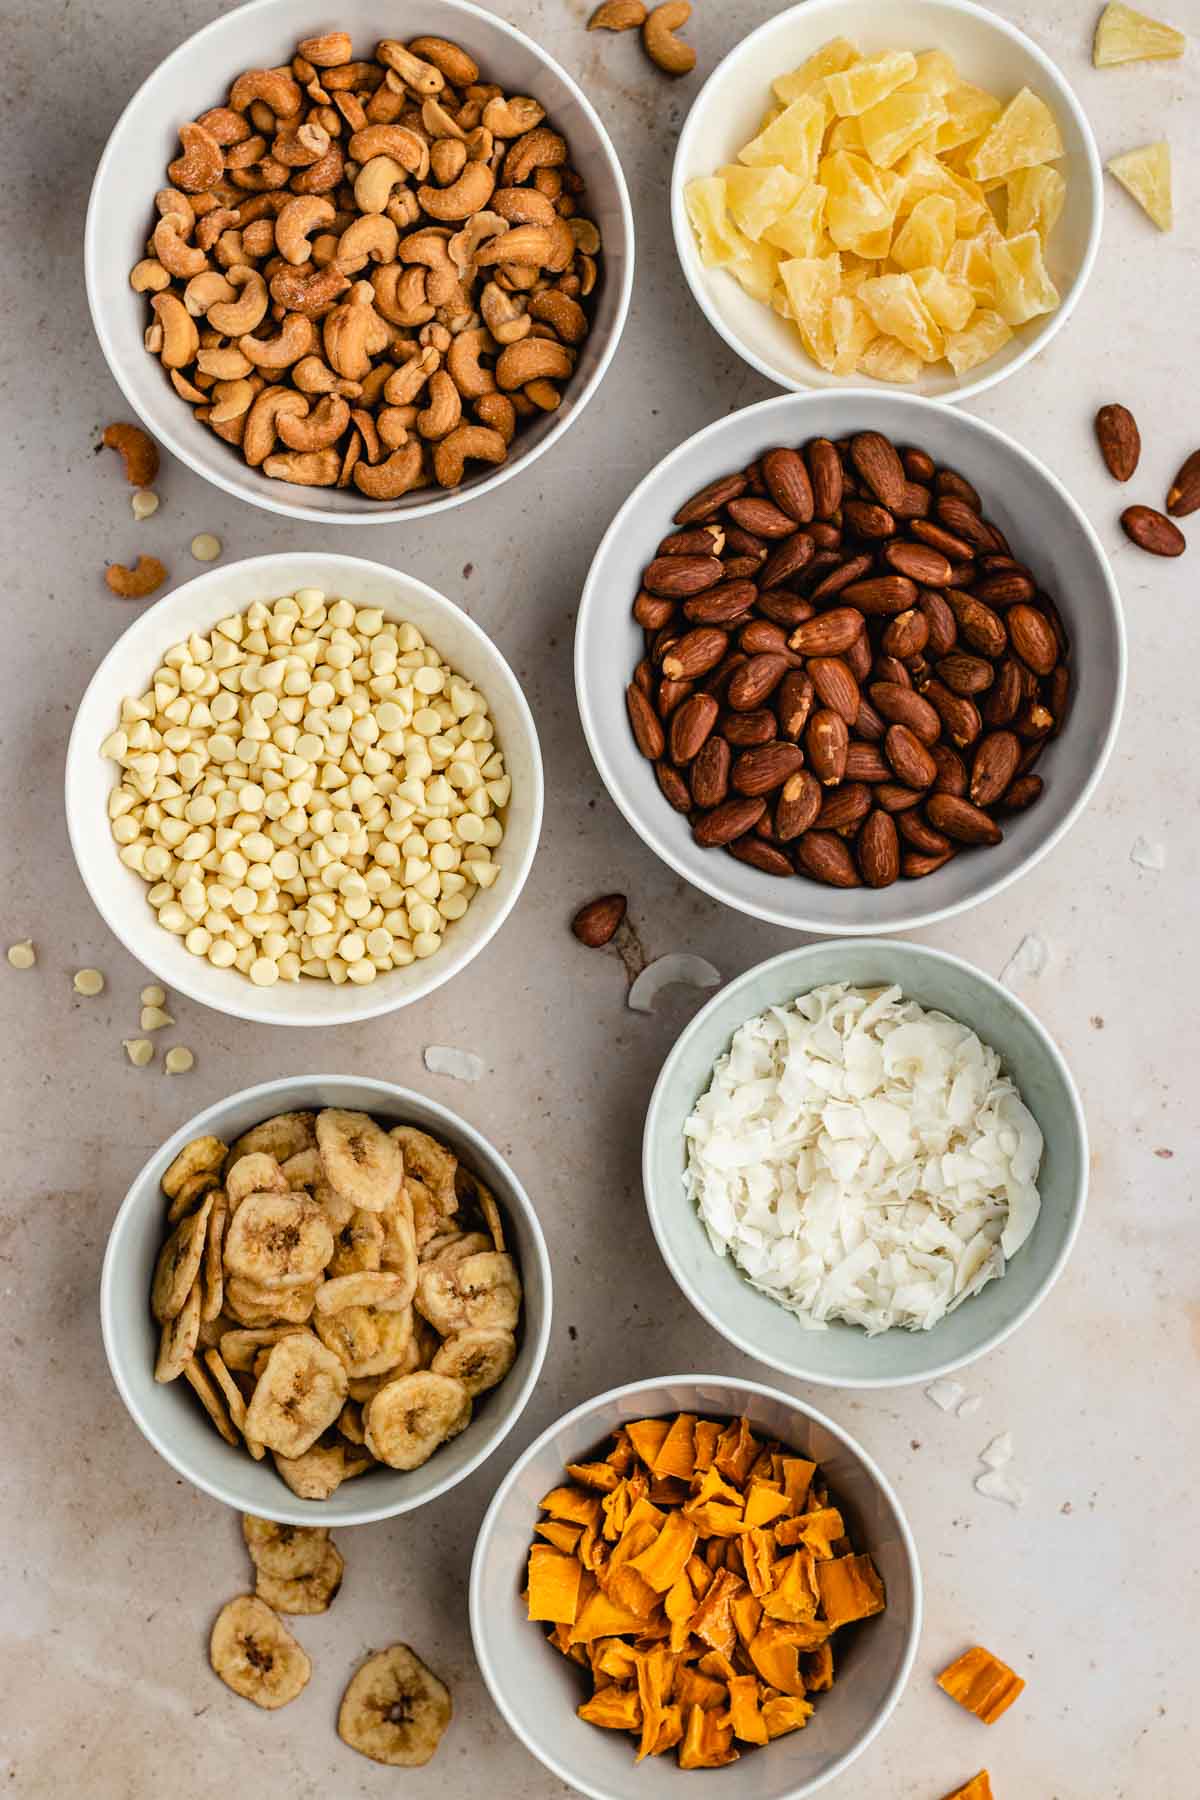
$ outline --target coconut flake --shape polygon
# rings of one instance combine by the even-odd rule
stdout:
[[[1005,1432],[992,1440],[980,1454],[980,1460],[990,1469],[995,1470],[1004,1467],[1012,1460],[1014,1452],[1011,1433]]]
[[[431,1073],[470,1083],[480,1081],[485,1071],[485,1065],[482,1059],[475,1053],[452,1047],[440,1046],[427,1046],[423,1053],[424,1064]]]
[[[957,1408],[957,1415],[960,1419],[970,1417],[982,1407],[982,1395],[967,1395],[961,1402]]]
[[[1148,840],[1145,836],[1139,835],[1130,852],[1130,860],[1135,864],[1148,870],[1161,871],[1166,867],[1166,855],[1165,848],[1161,843]]]
[[[956,1409],[963,1397],[965,1391],[961,1383],[951,1379],[943,1378],[935,1381],[925,1388],[925,1396],[944,1412],[948,1413]]]
[[[706,959],[690,953],[674,953],[665,955],[647,965],[632,983],[627,996],[628,1005],[632,1009],[647,1013],[653,1012],[658,995],[667,985],[682,984],[704,989],[720,986],[722,979],[720,972]]]
[[[1022,1507],[1029,1498],[1030,1492],[1028,1485],[997,1469],[990,1469],[977,1477],[974,1484],[977,1491],[985,1497],[1002,1502],[1016,1509]]]
[[[1002,984],[1012,987],[1023,977],[1037,978],[1043,972],[1047,959],[1047,948],[1043,939],[1035,933],[1025,935],[1002,969],[1000,976]]]

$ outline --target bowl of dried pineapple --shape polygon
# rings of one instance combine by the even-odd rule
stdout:
[[[1023,366],[1061,328],[1081,295],[1098,250],[1102,213],[1101,164],[1089,123],[1064,76],[1029,37],[969,0],[912,0],[902,9],[881,9],[865,0],[807,0],[771,19],[736,46],[714,70],[693,105],[679,140],[672,178],[672,229],[685,277],[710,324],[740,356],[777,384],[792,389],[888,383],[948,401],[978,393]]]

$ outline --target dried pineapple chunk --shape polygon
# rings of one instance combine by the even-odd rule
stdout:
[[[718,170],[718,176],[725,181],[727,210],[739,229],[752,240],[757,241],[768,226],[791,209],[806,186],[804,180],[780,164],[749,167],[733,164]]]
[[[990,254],[996,278],[996,309],[1010,326],[1019,325],[1038,315],[1052,311],[1058,306],[1060,297],[1045,267],[1041,239],[1036,231],[1029,231],[1019,236],[992,244]]]
[[[878,380],[902,384],[914,382],[919,378],[922,368],[921,359],[911,350],[890,336],[876,336],[866,347],[859,358],[858,371]]]
[[[836,152],[822,159],[819,171],[822,185],[827,189],[826,226],[837,249],[847,249],[866,257],[885,256],[890,242],[894,213],[878,180],[878,172],[864,159],[845,152]]]
[[[848,116],[836,121],[826,136],[823,148],[826,155],[838,150],[845,150],[861,156],[866,154],[860,122],[857,117]]]
[[[958,332],[965,326],[975,309],[975,298],[970,288],[964,283],[951,279],[941,268],[926,267],[912,270],[913,280],[926,306],[938,325],[946,332]]]
[[[958,72],[953,60],[947,53],[936,49],[918,53],[916,57],[917,70],[915,76],[899,91],[908,92],[920,91],[940,96],[944,95],[959,82]]]
[[[738,232],[739,241],[737,254],[726,266],[728,271],[753,298],[763,303],[769,303],[778,277],[780,252],[765,243],[756,243]]]
[[[794,71],[776,79],[772,84],[773,90],[778,99],[785,105],[815,90],[823,100],[825,96],[824,80],[827,75],[843,71],[860,60],[858,48],[847,39],[838,37],[829,41]]]
[[[859,115],[914,78],[917,72],[916,58],[910,51],[884,51],[878,55],[861,61],[843,70],[825,76],[825,86],[838,116]]]
[[[866,153],[878,167],[889,168],[902,156],[935,133],[948,116],[941,98],[931,94],[918,93],[895,93],[876,103],[857,117]]]
[[[1164,232],[1172,229],[1173,215],[1170,151],[1165,140],[1120,155],[1107,162],[1108,169],[1142,207],[1154,223]]]
[[[947,278],[968,287],[978,305],[990,307],[994,302],[996,290],[995,275],[986,241],[981,237],[959,238],[950,250],[943,271]]]
[[[685,205],[697,240],[702,262],[707,266],[722,266],[729,263],[739,252],[739,233],[728,217],[726,202],[726,184],[719,176],[695,177],[685,187]]]
[[[963,330],[949,335],[946,340],[945,355],[956,375],[960,376],[992,356],[1012,338],[1013,331],[999,313],[989,309],[979,309]]]
[[[890,253],[891,260],[903,270],[911,271],[921,267],[943,268],[948,254],[956,239],[956,212],[953,200],[946,195],[930,194],[919,201],[892,242]]]
[[[877,335],[876,328],[870,316],[853,295],[844,292],[835,295],[829,303],[828,316],[834,351],[833,373],[850,374],[856,371],[862,353]]]
[[[1027,88],[1023,88],[1008,104],[982,142],[966,160],[967,173],[977,181],[986,177],[1004,175],[1016,169],[1054,160],[1064,155],[1065,150],[1057,124],[1048,106]]]
[[[791,257],[814,257],[823,254],[826,189],[818,183],[812,183],[803,189],[789,210],[771,222],[762,235],[765,242],[776,247]]]
[[[949,170],[926,146],[918,146],[905,157],[895,172],[904,180],[904,191],[898,206],[899,216],[910,213],[922,198],[932,194],[946,195],[954,202],[956,214],[956,230],[961,235],[972,235],[983,223],[988,211],[985,197],[978,184]]]
[[[1115,0],[1104,8],[1097,25],[1093,46],[1093,66],[1102,67],[1136,60],[1171,59],[1183,56],[1186,42],[1184,34],[1170,26],[1141,13]]]
[[[786,106],[779,116],[738,152],[738,161],[746,165],[765,165],[780,164],[807,183],[815,178],[826,121],[823,103],[814,95],[806,95]]]
[[[940,155],[981,138],[993,127],[1004,109],[1000,100],[975,84],[961,82],[942,95],[949,117],[939,128],[933,149]]]
[[[841,269],[841,258],[834,253],[824,258],[799,258],[785,260],[779,263],[778,274],[786,289],[792,316],[802,328],[814,329],[821,313],[838,291]]]
[[[1064,204],[1066,183],[1059,171],[1046,165],[1036,165],[1013,173],[1005,178],[1007,193],[1007,235],[1018,236],[1031,229],[1037,230],[1044,243],[1056,223]]]
[[[880,332],[895,338],[926,362],[936,361],[944,352],[943,334],[924,302],[911,275],[906,274],[886,274],[864,282],[857,291],[857,298],[867,311]]]

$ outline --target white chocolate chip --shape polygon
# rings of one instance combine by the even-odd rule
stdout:
[[[142,1031],[153,1031],[175,1024],[174,1019],[159,1004],[148,1004],[142,1007],[139,1024]],[[197,954],[207,954],[207,946],[205,951]]]
[[[101,972],[92,968],[84,968],[76,972],[73,981],[73,986],[76,993],[84,997],[96,997],[104,991],[105,979]]]
[[[175,1046],[167,1051],[164,1060],[165,1071],[170,1075],[180,1074],[188,1072],[193,1068],[195,1059],[191,1050],[182,1046]]]
[[[198,562],[213,562],[220,556],[222,549],[221,539],[210,533],[200,533],[193,538],[190,545],[191,554]]]
[[[7,957],[9,963],[15,970],[26,970],[35,966],[37,960],[35,947],[31,938],[15,943],[8,948]]]
[[[131,509],[136,520],[142,521],[152,516],[158,509],[160,503],[159,496],[151,489],[139,489],[131,495]]]
[[[122,1040],[128,1059],[133,1066],[141,1068],[149,1064],[155,1053],[153,1044],[149,1039],[143,1038]]]

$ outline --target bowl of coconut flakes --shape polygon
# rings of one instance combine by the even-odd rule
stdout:
[[[812,944],[772,958],[723,988],[686,1027],[664,1064],[648,1109],[643,1148],[644,1187],[651,1224],[671,1274],[694,1307],[736,1347],[798,1380],[868,1388],[928,1381],[968,1364],[1002,1341],[1034,1311],[1064,1267],[1083,1217],[1088,1167],[1086,1125],[1074,1082],[1061,1052],[1030,1011],[1005,987],[956,957],[912,943],[866,940]]]

